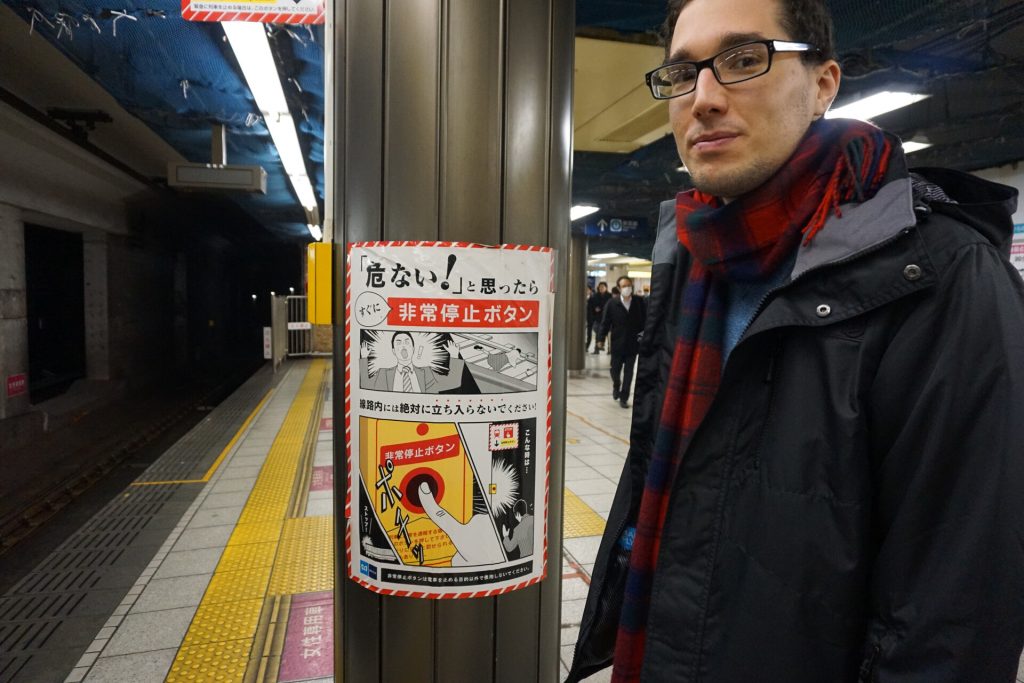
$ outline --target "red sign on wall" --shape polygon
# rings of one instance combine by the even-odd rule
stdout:
[[[10,398],[21,395],[26,393],[28,389],[27,375],[23,373],[21,374],[11,375],[7,377],[7,397]]]

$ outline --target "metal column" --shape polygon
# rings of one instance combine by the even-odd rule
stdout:
[[[558,249],[553,361],[555,383],[548,530],[548,575],[542,583],[504,596],[456,601],[434,601],[378,596],[345,579],[339,556],[336,599],[338,628],[336,678],[351,683],[380,681],[423,682],[556,681],[558,676],[564,423],[569,235],[573,3],[562,0],[420,0],[414,2],[333,0],[334,15],[327,20],[334,50],[329,49],[328,111],[334,111],[327,147],[333,164],[328,219],[335,243],[335,425],[343,425],[344,243],[367,240],[441,240],[549,245]],[[340,476],[346,466],[344,431],[335,431],[336,469]],[[343,553],[344,491],[336,514],[339,549]]]

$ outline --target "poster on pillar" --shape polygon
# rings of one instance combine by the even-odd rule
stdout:
[[[350,244],[347,256],[345,336],[345,405],[348,470],[345,544],[348,575],[359,584],[378,593],[423,598],[468,598],[495,595],[529,586],[545,577],[551,414],[551,367],[554,251],[545,247],[506,245],[496,247],[450,242],[374,242]]]
[[[181,14],[183,19],[190,21],[218,22],[225,21],[239,21],[278,24],[323,24],[325,20],[325,0],[181,0]]]

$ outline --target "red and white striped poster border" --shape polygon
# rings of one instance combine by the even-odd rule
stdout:
[[[316,13],[290,13],[259,11],[211,11],[193,10],[191,0],[182,0],[182,18],[189,21],[204,22],[219,22],[230,21],[253,22],[272,24],[325,24],[325,11],[323,3],[317,4]]]

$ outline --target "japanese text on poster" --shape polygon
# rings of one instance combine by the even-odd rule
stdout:
[[[346,546],[349,577],[378,593],[429,598],[456,598],[492,595],[524,587],[543,579],[546,568],[547,495],[550,437],[552,275],[554,253],[549,248],[438,243],[358,243],[348,251],[346,331],[346,395],[348,478]]]

